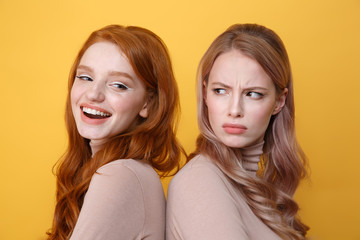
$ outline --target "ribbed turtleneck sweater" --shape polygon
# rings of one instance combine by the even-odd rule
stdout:
[[[143,161],[131,159],[119,159],[106,164],[99,168],[92,178],[81,209],[76,225],[72,234],[69,240],[87,240],[104,239],[108,240],[127,239],[132,239],[139,240],[143,239],[154,240],[163,240],[165,229],[165,198],[162,186],[159,177],[152,167],[147,163]],[[104,142],[95,142],[91,141],[90,145],[93,155],[100,150]]]
[[[242,157],[242,164],[243,168],[247,170],[250,174],[255,175],[259,168],[258,162],[259,164],[260,160],[260,157],[263,152],[263,148],[264,142],[263,140],[261,143],[255,144],[251,146],[247,147],[241,149]]]
[[[195,157],[180,170],[171,181],[168,190],[166,221],[166,240],[216,240],[220,239],[233,240],[243,239],[260,240],[279,240],[280,238],[257,217],[252,211],[247,203],[241,188],[232,182],[207,156],[201,155]],[[241,149],[242,159],[240,163],[246,171],[252,175],[256,174],[264,142]]]

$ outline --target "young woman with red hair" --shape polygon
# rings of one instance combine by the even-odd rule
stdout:
[[[68,147],[57,169],[57,180],[56,205],[52,229],[48,233],[48,239],[108,239],[164,239],[165,229],[165,199],[161,183],[155,169],[163,176],[178,166],[182,149],[175,136],[179,105],[178,92],[169,55],[166,46],[159,37],[150,31],[139,27],[126,27],[115,25],[110,25],[92,33],[78,53],[70,73],[66,106],[66,125],[69,137]]]
[[[294,104],[292,76],[288,56],[281,39],[271,30],[255,24],[238,24],[232,26],[214,40],[200,62],[197,90],[198,96],[198,120],[201,133],[197,140],[196,151],[190,156],[190,160],[182,170],[171,181],[168,192],[166,240],[180,239],[193,240],[286,239],[304,239],[308,228],[297,218],[298,206],[292,197],[300,181],[306,174],[305,167],[306,159],[296,139],[294,123]],[[258,172],[258,162],[262,167]]]

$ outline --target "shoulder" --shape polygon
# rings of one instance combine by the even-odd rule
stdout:
[[[169,186],[168,192],[167,215],[167,239],[179,239],[179,235],[181,239],[206,239],[210,240],[217,239],[247,239],[234,197],[231,182],[214,163],[207,157],[200,155],[193,159],[175,175]]]
[[[156,173],[151,166],[147,163],[141,160],[127,159],[119,159],[114,161],[113,161],[102,166],[97,170],[97,173],[104,174],[114,174],[118,172],[119,171],[129,171],[134,173],[135,175],[140,174],[147,174],[152,175],[156,174]]]
[[[127,159],[120,159],[109,163],[99,168],[97,172],[93,178],[108,178],[107,182],[108,181],[112,181],[108,185],[112,185],[121,191],[123,189],[128,189],[128,191],[141,193],[144,199],[146,205],[151,205],[153,201],[164,202],[164,194],[161,182],[159,176],[150,164],[146,162],[141,160]]]
[[[106,164],[99,168],[94,176],[99,175],[105,177],[113,178],[113,180],[129,181],[133,181],[137,182],[141,184],[145,183],[149,181],[154,182],[160,182],[159,178],[157,174],[153,168],[147,163],[143,161],[131,159],[119,159]]]
[[[210,175],[214,174],[218,174],[219,169],[218,168],[212,161],[211,159],[203,155],[197,155],[192,159],[175,175],[174,179],[179,178],[181,178],[183,174],[184,175],[193,174],[199,171],[205,171],[204,174],[210,174]]]
[[[128,216],[126,218],[128,222],[130,218],[134,218],[134,214],[143,208],[144,214],[144,221],[141,233],[142,236],[147,236],[153,239],[163,239],[165,223],[165,196],[159,176],[148,162],[131,159],[120,159],[105,165],[98,170],[100,174],[104,172],[113,172],[119,175],[124,175],[127,177],[120,177],[122,182],[121,185],[124,186],[122,193],[124,195],[130,193],[128,199],[130,203],[124,206],[132,217]]]
[[[147,163],[142,161],[130,159],[120,159],[106,164],[99,168],[95,174],[94,174],[90,183],[88,192],[107,192],[107,195],[123,197],[127,195],[130,199],[130,196],[140,198],[140,199],[147,198],[151,191],[158,193],[160,199],[163,192],[160,180],[154,169]]]
[[[200,201],[204,204],[216,204],[216,202],[223,202],[222,198],[226,198],[230,195],[229,186],[229,181],[221,171],[209,158],[199,155],[193,159],[182,168],[174,177],[169,184],[168,193],[168,204],[170,208],[183,208],[183,204]]]
[[[164,209],[165,202],[160,181],[156,173],[149,164],[140,161],[129,159],[112,161],[111,162],[99,168],[93,176],[86,194],[74,232],[72,239],[95,239],[95,236],[102,239],[136,239],[144,235],[155,232],[157,234],[163,233],[162,227],[152,226],[148,219],[163,218],[164,212],[160,210]],[[154,213],[155,209],[161,209]]]
[[[207,157],[202,155],[198,155],[188,162],[174,177],[170,183],[169,187],[170,191],[173,189],[181,190],[183,185],[188,193],[189,189],[189,186],[193,186],[191,188],[200,188],[210,186],[219,185],[223,185],[226,178],[219,168]]]

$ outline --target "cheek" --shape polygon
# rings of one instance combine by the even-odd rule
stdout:
[[[74,83],[71,89],[70,94],[70,100],[72,105],[76,104],[76,103],[79,99],[82,94],[82,89],[75,83]]]
[[[258,129],[262,131],[265,131],[267,128],[271,118],[273,110],[272,106],[270,106],[266,108],[257,109],[259,110],[254,109],[254,110],[252,113],[253,118],[252,119],[253,124],[255,124]]]
[[[131,117],[138,114],[142,108],[143,104],[143,102],[137,98],[132,96],[120,96],[122,97],[116,96],[108,96],[107,100],[113,109],[115,111],[119,114],[124,115]]]
[[[213,99],[212,98],[208,98],[206,102],[207,107],[208,111],[209,119],[212,120],[216,119],[218,115],[219,117],[221,114],[222,109],[224,109],[224,106],[221,106],[218,101],[213,101]]]
[[[70,94],[70,101],[73,113],[74,115],[74,111],[76,107],[76,103],[78,102],[78,95],[75,90],[76,89],[72,88]]]
[[[72,88],[70,94],[70,98],[71,104],[73,104],[75,99],[76,99],[77,94],[76,93],[74,88]]]

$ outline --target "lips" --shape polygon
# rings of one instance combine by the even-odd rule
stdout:
[[[111,116],[111,114],[106,112],[97,110],[92,108],[86,107],[81,107],[82,111],[83,111],[84,115],[90,118],[97,119],[106,118]]]
[[[222,126],[225,132],[229,134],[241,134],[245,132],[246,132],[247,129],[248,128],[243,125],[239,124],[231,124],[227,123]]]
[[[101,108],[93,106],[91,106],[87,104],[83,104],[80,106],[81,112],[81,117],[83,121],[89,124],[94,124],[96,125],[101,124],[105,121],[110,117],[112,116],[112,114]]]

